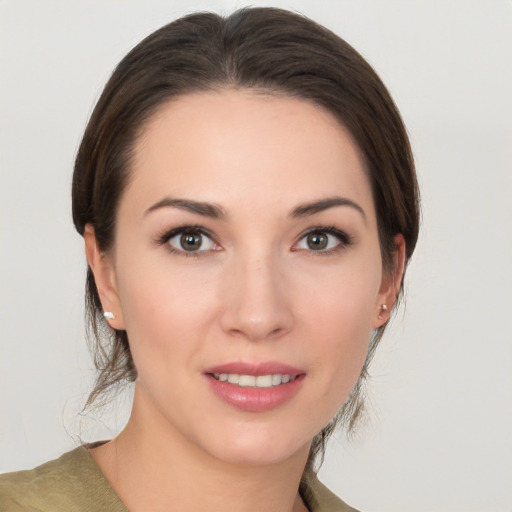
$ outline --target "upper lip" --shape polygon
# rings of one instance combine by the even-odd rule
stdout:
[[[306,372],[290,365],[275,361],[268,361],[257,363],[241,362],[229,362],[213,366],[205,370],[205,374],[233,374],[259,376],[273,374],[283,374],[290,375],[295,377]]]

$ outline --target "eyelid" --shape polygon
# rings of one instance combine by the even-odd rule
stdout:
[[[353,243],[353,237],[344,231],[333,226],[316,226],[309,228],[300,235],[292,247],[291,251],[301,251],[321,255],[325,255],[342,250]],[[167,244],[170,251],[184,256],[193,257],[203,256],[212,250],[189,251],[181,250],[172,247],[168,242],[175,236],[188,233],[197,233],[209,238],[220,249],[213,249],[216,251],[221,249],[220,245],[216,240],[215,235],[209,230],[199,225],[195,225],[185,224],[165,231],[156,237],[155,242],[158,246]],[[338,239],[339,243],[334,248],[317,250],[299,248],[295,247],[307,236],[315,233],[325,234],[333,236]]]
[[[202,226],[186,224],[165,231],[156,237],[155,242],[158,246],[167,244],[167,249],[173,253],[189,257],[198,257],[203,255],[206,253],[211,252],[211,250],[187,251],[178,249],[170,245],[168,242],[178,235],[189,233],[197,233],[210,239],[215,245],[220,247],[213,234]]]
[[[314,254],[323,255],[327,255],[344,249],[353,243],[353,238],[348,233],[333,226],[317,226],[310,228],[301,234],[291,249],[295,251],[303,251]],[[323,249],[315,251],[314,249],[299,248],[295,248],[304,238],[315,233],[325,234],[333,236],[338,239],[339,243],[335,247],[328,249]]]

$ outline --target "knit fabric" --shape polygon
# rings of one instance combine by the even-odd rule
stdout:
[[[85,447],[81,446],[63,455],[57,459],[46,463],[34,469],[0,475],[0,512],[129,512]],[[357,512],[334,495],[316,478],[304,480],[300,487],[301,495],[310,512]]]

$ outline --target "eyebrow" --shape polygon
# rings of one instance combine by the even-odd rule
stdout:
[[[183,199],[166,197],[153,205],[146,210],[145,215],[146,215],[158,209],[172,207],[192,212],[204,216],[216,219],[222,219],[226,217],[223,209],[215,204],[187,199]]]
[[[341,206],[349,207],[354,209],[361,214],[366,223],[366,215],[362,207],[350,199],[338,196],[322,199],[300,205],[293,209],[291,213],[291,217],[298,218],[304,217],[316,214],[331,208]]]
[[[226,216],[224,210],[219,206],[212,203],[197,201],[189,199],[172,198],[166,197],[153,205],[146,210],[145,215],[159,209],[172,207],[192,212],[207,217],[218,219],[224,219]],[[343,206],[352,208],[361,214],[366,223],[366,215],[362,207],[350,199],[338,196],[336,196],[298,205],[292,210],[290,216],[293,218],[300,218],[313,215],[334,207]]]

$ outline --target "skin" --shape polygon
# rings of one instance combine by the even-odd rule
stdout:
[[[342,406],[362,369],[371,332],[389,318],[380,305],[393,306],[403,267],[404,238],[397,236],[394,272],[383,272],[372,193],[358,150],[347,131],[326,111],[308,101],[253,92],[230,90],[183,96],[163,106],[147,124],[137,144],[130,182],[119,203],[114,247],[107,255],[98,251],[92,226],[87,226],[85,236],[87,259],[94,273],[104,309],[116,313],[110,327],[127,330],[138,375],[132,414],[126,428],[116,439],[90,452],[130,510],[207,510],[260,511],[292,511],[305,510],[297,490],[312,439]],[[240,411],[213,394],[204,375],[205,368],[232,361],[259,362],[272,360],[291,365],[306,373],[298,394],[280,406],[265,412]],[[184,252],[178,235],[163,243],[161,236],[182,225],[199,226],[208,233],[198,251]],[[173,206],[157,206],[167,197],[211,203],[222,210],[224,218],[214,218]],[[300,206],[337,196],[353,201],[299,216],[290,214]],[[326,249],[311,248],[306,235],[313,229],[329,243]],[[347,235],[340,238],[324,230],[333,227]]]

